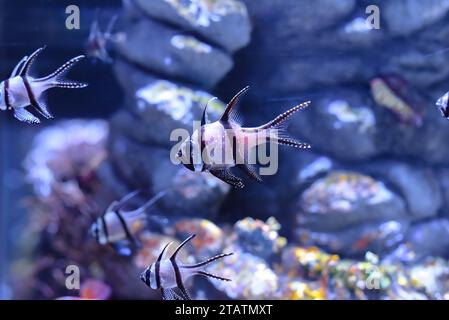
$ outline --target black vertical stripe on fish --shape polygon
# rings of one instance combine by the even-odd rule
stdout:
[[[158,258],[155,264],[155,275],[157,288],[159,288],[161,287],[160,270],[160,262],[161,262],[165,251],[172,242],[169,243],[165,245],[165,246],[158,257]]]
[[[184,296],[185,300],[191,300],[191,299],[185,287],[184,286],[181,273],[175,259],[174,259],[172,260],[171,261],[172,265],[175,275],[176,282],[177,286],[181,291]]]
[[[4,86],[4,91],[5,103],[8,109],[12,108],[11,104],[10,106],[9,95],[9,79],[7,79],[6,81],[5,79]]]
[[[158,260],[155,264],[155,274],[156,284],[157,288],[161,288],[160,270],[160,261]]]
[[[236,163],[237,159],[236,154],[237,156],[237,144],[236,135],[234,129],[230,124],[229,122],[222,122],[222,125],[225,131],[225,132],[224,136],[228,137],[232,144],[232,161]],[[223,138],[223,143],[222,147],[224,152],[223,153],[225,154],[229,151],[225,149],[226,143],[226,142]],[[225,164],[224,162],[223,160],[223,164]],[[231,136],[228,135],[231,134]]]
[[[106,242],[109,242],[109,235],[107,226],[104,216],[102,216],[101,219],[102,224],[103,228],[105,234]]]
[[[202,121],[201,119],[200,136],[200,157],[202,166],[201,171],[204,171],[204,158],[203,160],[204,153],[203,153],[206,147],[206,145],[204,137],[206,120],[206,115],[207,105],[203,112]]]
[[[204,138],[204,128],[202,128],[201,131],[200,146],[201,144],[201,155],[200,160],[201,158],[201,162],[202,168],[201,166],[201,171],[203,171],[205,170],[205,166],[204,164],[205,162],[203,158],[205,147],[206,149],[206,144]]]
[[[100,242],[99,239],[99,230],[98,225],[96,222],[94,230],[95,236],[95,238],[98,243]]]
[[[193,151],[194,153],[192,141],[190,138],[189,143],[189,150],[190,148],[189,157],[189,163],[192,167],[193,169]]]
[[[26,89],[29,101],[32,106],[39,110],[38,105],[38,103],[33,92],[30,84],[27,77],[25,76],[23,76],[21,77]]]
[[[151,271],[149,267],[145,272],[145,283],[149,286],[151,286]]]
[[[119,220],[125,233],[127,238],[132,241],[135,242],[135,240],[131,233],[130,232],[123,217],[122,216],[118,211],[113,211]]]

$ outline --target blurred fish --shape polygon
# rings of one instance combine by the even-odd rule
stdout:
[[[118,15],[114,15],[109,22],[105,31],[106,32],[101,32],[99,25],[98,20],[94,20],[91,25],[90,32],[85,48],[86,55],[90,58],[99,60],[105,63],[112,63],[113,61],[108,52],[108,47],[109,43],[113,38],[112,31],[117,20]]]
[[[439,109],[444,117],[448,119],[449,119],[449,103],[448,105],[449,99],[449,92],[448,92],[445,94],[437,100],[436,104]]]
[[[31,105],[38,112],[47,119],[53,118],[46,105],[40,98],[43,92],[51,88],[84,88],[88,84],[63,80],[63,75],[69,71],[77,62],[84,58],[83,54],[68,61],[50,75],[42,78],[34,78],[28,75],[30,68],[37,55],[46,47],[41,47],[29,56],[25,56],[15,67],[9,79],[5,80],[0,83],[0,110],[13,110],[15,118],[21,121],[31,123],[40,123],[40,120],[27,110],[26,107]]]
[[[118,201],[114,201],[106,210],[104,214],[97,219],[91,226],[90,233],[100,245],[110,245],[121,255],[129,256],[132,252],[131,247],[140,248],[140,243],[135,235],[144,228],[148,219],[145,211],[166,194],[163,190],[137,209],[130,211],[124,211],[123,208],[131,199],[137,195],[140,191],[134,191]]]
[[[371,93],[376,103],[388,109],[395,114],[402,123],[409,125],[414,125],[418,127],[422,125],[422,115],[425,105],[404,79],[396,75],[385,75],[376,78],[371,81]]]
[[[242,180],[232,174],[230,168],[237,166],[250,177],[260,182],[262,180],[250,160],[250,150],[260,145],[272,142],[302,149],[309,149],[310,145],[291,138],[286,132],[286,125],[291,116],[310,105],[310,101],[301,104],[283,113],[271,121],[261,126],[250,128],[241,126],[238,113],[234,110],[239,98],[250,88],[246,87],[232,98],[220,119],[207,125],[206,114],[207,105],[204,110],[200,128],[194,131],[191,137],[185,140],[181,145],[177,155],[183,165],[190,170],[199,172],[208,171],[217,178],[237,188],[244,188]]]
[[[156,262],[150,265],[146,270],[141,273],[140,278],[146,285],[153,289],[160,289],[164,300],[192,300],[184,285],[184,281],[188,278],[195,275],[201,275],[223,281],[232,281],[229,279],[217,276],[209,273],[204,270],[206,266],[213,262],[233,254],[234,253],[221,254],[213,257],[203,262],[191,265],[178,264],[176,257],[181,248],[189,241],[197,235],[193,234],[181,243],[169,259],[162,259],[165,251],[172,242],[168,243],[163,249]],[[180,290],[179,294],[175,291],[176,287]]]
[[[88,279],[82,283],[80,290],[80,296],[65,296],[57,298],[57,300],[107,300],[111,294],[111,290],[110,286],[99,280],[93,279]]]

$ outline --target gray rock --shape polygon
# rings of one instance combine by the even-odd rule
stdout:
[[[381,67],[381,72],[385,74],[390,73],[399,74],[407,80],[412,85],[418,89],[426,90],[434,86],[449,77],[449,65],[447,62],[447,56],[440,54],[427,54],[431,51],[427,48],[418,48],[412,47],[406,48],[402,47],[401,49],[390,56],[387,64]]]
[[[437,171],[437,173],[438,179],[440,183],[440,186],[442,194],[442,204],[441,213],[445,216],[449,216],[449,169],[441,169]]]
[[[419,159],[428,164],[433,165],[447,165],[447,159],[449,159],[449,150],[446,146],[449,139],[449,128],[447,120],[441,116],[441,113],[434,107],[435,101],[428,101],[429,107],[424,110],[424,115],[421,127],[417,128],[408,126],[396,125],[383,119],[377,118],[379,123],[380,141],[384,141],[391,153],[401,157],[408,156]]]
[[[113,126],[119,128],[135,139],[143,143],[153,143],[170,148],[180,140],[177,135],[173,136],[175,140],[171,141],[171,135],[175,129],[183,129],[186,134],[190,134],[193,130],[194,121],[200,121],[203,110],[213,96],[204,91],[196,90],[164,80],[154,80],[154,81],[136,91],[133,97],[129,99],[127,105],[130,112],[121,111],[114,115],[111,121]],[[208,116],[211,121],[217,120],[224,110],[224,104],[217,99],[209,103],[207,111]]]
[[[294,198],[303,191],[315,181],[325,175],[330,171],[340,167],[334,160],[327,156],[315,152],[315,150],[299,150],[286,147],[279,149],[279,168],[277,173],[270,182],[271,185],[275,186],[278,191],[279,202],[290,203],[292,198]]]
[[[432,221],[420,223],[411,227],[406,239],[409,244],[409,248],[414,254],[414,259],[419,260],[429,256],[436,256],[449,257],[449,219],[437,219]]]
[[[255,15],[259,17],[265,17],[267,23],[271,22],[270,26],[275,34],[283,35],[288,33],[292,33],[296,34],[306,32],[314,32],[328,28],[338,23],[352,12],[355,7],[356,0],[344,0],[340,1],[324,0],[306,1],[308,0],[285,0],[273,6],[272,2],[268,0],[261,0],[257,1],[245,0],[251,16]]]
[[[333,171],[325,177],[314,182],[299,198],[295,208],[298,227],[307,228],[314,231],[326,231],[341,230],[356,225],[378,221],[399,220],[406,219],[405,205],[402,199],[395,193],[386,187],[384,183],[368,176],[356,173],[340,171]]]
[[[143,71],[143,70],[129,63],[122,59],[116,59],[113,67],[114,73],[120,85],[123,89],[128,99],[133,99],[136,93],[139,89],[157,81],[159,79],[151,73]]]
[[[363,257],[367,251],[371,251],[377,255],[382,256],[388,253],[402,242],[408,229],[408,222],[402,221],[387,221],[385,222],[371,223],[335,232],[317,232],[302,228],[296,228],[296,237],[301,245],[308,246],[317,246],[330,252],[348,256],[354,256]]]
[[[322,53],[320,56],[316,55],[301,58],[297,56],[286,56],[283,60],[282,64],[277,65],[271,72],[270,77],[267,82],[268,86],[275,88],[282,84],[279,93],[287,93],[320,88],[324,86],[341,85],[353,82],[367,82],[373,76],[373,64],[367,63],[367,58],[362,55],[353,55],[349,54],[341,56]]]
[[[449,10],[449,2],[445,0],[429,0],[425,1],[417,0],[398,0],[396,1],[383,1],[381,7],[381,16],[385,21],[389,30],[393,36],[407,36],[432,24],[445,17],[445,16]]]
[[[219,209],[227,194],[230,190],[230,186],[214,177],[210,174],[205,172],[203,173],[193,172],[179,165],[176,173],[170,182],[171,184],[166,197],[161,202],[162,210],[179,213],[186,216],[197,216],[207,218],[216,218]]]
[[[241,1],[231,0],[215,0],[193,1],[173,0],[169,1],[165,0],[136,0],[136,4],[144,11],[146,15],[155,19],[165,21],[182,29],[186,29],[197,33],[212,43],[215,43],[231,52],[235,51],[247,45],[250,41],[251,29],[251,25],[246,7]]]
[[[294,120],[290,126],[291,131],[297,136],[302,137],[312,145],[312,149],[315,150],[328,153],[338,159],[347,161],[364,160],[377,155],[382,151],[383,146],[377,144],[377,131],[375,113],[371,110],[369,100],[360,93],[353,90],[336,90],[331,93],[322,94],[312,99],[312,105],[298,116]]]
[[[442,204],[442,192],[437,178],[432,169],[413,166],[403,162],[393,161],[376,161],[363,167],[363,171],[384,181],[402,195],[406,203],[408,213],[411,215],[412,219],[421,219],[435,216]]]
[[[117,43],[116,47],[119,54],[131,62],[137,64],[142,69],[169,77],[182,80],[208,88],[212,87],[227,74],[233,65],[231,57],[224,52],[191,36],[182,33],[163,25],[153,21],[145,19],[140,19],[136,21],[130,21],[126,24],[124,40]],[[207,64],[207,68],[203,67]]]

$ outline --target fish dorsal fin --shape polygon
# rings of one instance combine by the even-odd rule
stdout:
[[[27,76],[30,68],[37,55],[47,47],[45,46],[43,46],[32,53],[27,59],[21,70],[19,75],[22,76]]]
[[[206,106],[203,111],[201,122],[201,126],[203,126],[209,122],[208,119],[207,113],[207,109],[210,103],[218,99],[217,97],[213,97],[207,102]]]
[[[99,32],[99,29],[97,20],[94,20],[91,25],[90,28],[89,39],[87,40],[92,41],[96,37]]]
[[[153,205],[159,200],[165,196],[167,192],[168,191],[164,190],[158,193],[140,207],[135,210],[126,212],[127,216],[129,217],[133,217],[139,215],[143,213],[149,208]]]
[[[161,262],[162,259],[165,251],[173,242],[168,242],[170,243],[167,243],[161,252],[157,260],[157,262]]]
[[[233,109],[237,103],[240,97],[241,96],[248,91],[250,87],[248,86],[247,86],[244,88],[234,96],[228,104],[220,120],[222,122],[228,122],[232,117],[232,113]]]
[[[114,205],[112,205],[109,207],[109,211],[116,211],[122,209],[126,204],[129,201],[141,192],[141,190],[136,190],[134,191],[129,193],[122,198],[118,201],[115,201]]]
[[[27,61],[28,57],[29,56],[24,56],[19,62],[16,66],[12,72],[10,77],[12,78],[18,75],[21,71],[25,62]]]
[[[106,28],[105,33],[105,37],[107,38],[111,36],[112,32],[113,29],[118,18],[118,16],[116,13],[110,20]]]
[[[204,108],[201,120],[201,124],[200,124],[202,128],[205,124],[206,126],[207,120],[207,104],[205,108]]]
[[[174,261],[175,260],[177,255],[180,250],[185,244],[196,236],[196,234],[192,234],[192,235],[183,241],[178,247],[175,251],[170,258],[170,260]]]

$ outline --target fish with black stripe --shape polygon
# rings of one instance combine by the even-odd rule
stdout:
[[[100,245],[109,245],[115,249],[118,254],[128,256],[132,254],[132,249],[140,248],[141,244],[138,240],[135,235],[145,227],[150,217],[146,214],[147,209],[149,208],[165,195],[165,191],[160,192],[141,206],[134,210],[129,211],[125,211],[124,208],[130,200],[136,196],[141,191],[134,191],[123,197],[121,200],[112,202],[104,213],[93,223],[90,229],[90,233]]]
[[[251,178],[260,182],[262,180],[250,158],[250,153],[259,146],[268,143],[274,143],[302,149],[309,149],[310,145],[290,137],[285,129],[291,116],[310,105],[310,101],[302,103],[281,114],[271,121],[259,127],[243,127],[238,113],[235,108],[239,99],[250,87],[246,87],[231,99],[220,119],[212,123],[207,123],[206,114],[207,104],[204,110],[200,126],[191,136],[181,143],[176,155],[180,162],[191,171],[202,172],[208,171],[214,176],[236,188],[243,188],[245,183],[231,172],[230,168],[237,167],[247,174]]]
[[[88,39],[86,45],[85,51],[88,57],[93,59],[97,59],[105,63],[113,63],[113,60],[109,54],[108,50],[108,46],[110,42],[114,39],[112,31],[117,20],[118,16],[114,15],[109,22],[107,26],[105,31],[103,33],[100,29],[98,20],[96,19],[92,22]]]
[[[66,88],[73,89],[86,87],[87,83],[83,83],[64,80],[63,76],[78,62],[85,57],[82,55],[73,58],[65,63],[53,73],[45,77],[39,78],[34,78],[29,75],[29,71],[35,59],[38,55],[45,47],[38,49],[29,56],[25,56],[15,67],[9,79],[4,80],[0,84],[0,110],[13,110],[14,117],[21,121],[31,123],[40,123],[40,120],[25,108],[31,106],[41,115],[48,119],[54,118],[41,98],[42,94],[47,90],[51,88]]]
[[[158,257],[157,261],[150,265],[146,270],[141,273],[140,278],[146,285],[153,289],[161,291],[163,300],[192,300],[184,285],[184,281],[192,276],[200,275],[223,281],[230,281],[232,280],[211,274],[205,270],[205,267],[214,262],[225,257],[232,255],[233,253],[220,254],[200,263],[188,265],[178,263],[176,256],[184,245],[197,235],[193,234],[181,243],[174,252],[168,259],[162,259],[166,250],[172,242],[168,243],[163,249]],[[179,288],[179,294],[174,290]]]

